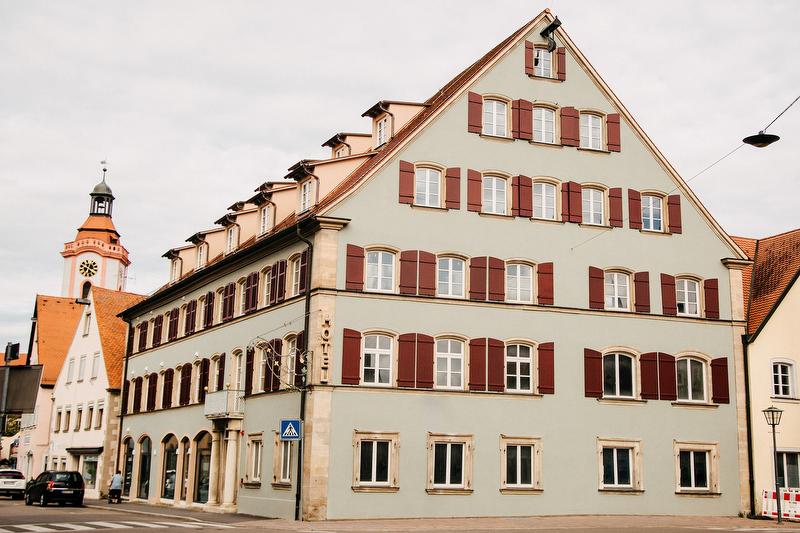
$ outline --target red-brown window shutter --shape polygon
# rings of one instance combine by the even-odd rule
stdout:
[[[676,292],[675,285],[675,278],[670,275],[662,273],[661,276],[662,311],[663,315],[675,316],[677,312]]]
[[[468,132],[473,133],[482,133],[482,112],[483,100],[481,95],[473,92],[468,92]]]
[[[181,380],[179,400],[179,405],[189,405],[190,400],[192,369],[191,365],[187,363],[182,366],[181,371]]]
[[[361,340],[362,336],[360,332],[356,330],[345,328],[343,332],[342,359],[342,384],[357,385],[360,383],[361,366]]]
[[[562,182],[561,187],[561,202],[562,222],[570,222],[570,205],[569,186],[569,182]]]
[[[589,266],[589,305],[590,309],[604,309],[605,305],[604,298],[604,271],[600,268]]]
[[[601,398],[603,393],[603,375],[602,354],[598,351],[588,348],[584,348],[584,368],[585,396],[590,397]]]
[[[418,256],[418,268],[419,278],[418,291],[419,295],[428,296],[435,296],[436,292],[436,256],[429,252],[423,251],[419,251]]]
[[[532,178],[522,175],[512,177],[512,216],[533,217],[532,206]]]
[[[418,251],[409,251],[400,252],[400,269],[399,286],[400,294],[416,295],[417,291],[417,273]]]
[[[198,403],[204,403],[206,395],[209,382],[210,361],[207,359],[202,359],[200,367],[200,378],[198,386]]]
[[[643,353],[639,358],[641,381],[641,395],[642,399],[646,399],[659,400],[658,352]]]
[[[488,275],[488,299],[491,301],[504,301],[505,297],[505,262],[501,259],[493,257],[488,257],[488,266],[489,270]]]
[[[667,199],[669,232],[672,233],[678,234],[682,233],[681,208],[680,195],[670,195]]]
[[[547,263],[541,263],[537,265],[537,300],[540,305],[554,305],[554,290],[553,269],[553,265],[552,261]]]
[[[650,313],[650,307],[649,276],[649,272],[638,272],[634,274],[634,294],[635,312]]]
[[[615,113],[606,115],[607,142],[609,151],[616,152],[620,152],[621,148],[620,139],[620,115]]]
[[[155,347],[160,346],[163,333],[163,315],[158,315],[154,320],[153,334],[152,341],[152,346]]]
[[[511,189],[512,207],[511,212],[512,216],[520,216],[520,191],[519,180],[520,176],[513,176],[512,179],[512,191]]]
[[[401,160],[399,163],[399,202],[405,204],[413,204],[414,198],[415,168],[413,163]]]
[[[142,378],[141,377],[134,379],[134,386],[133,409],[133,413],[139,413],[141,410],[142,384]]]
[[[434,376],[434,338],[430,336],[422,334],[416,334],[416,388],[433,388]]]
[[[269,305],[273,305],[277,303],[278,282],[277,269],[277,263],[271,266],[269,273],[270,295]]]
[[[728,365],[727,358],[723,357],[712,360],[711,364],[712,386],[712,402],[720,404],[726,404],[730,402],[729,394],[728,371]]]
[[[579,112],[573,107],[564,107],[560,109],[561,133],[561,145],[578,147],[580,142],[579,129]]]
[[[194,333],[196,321],[196,300],[191,300],[187,305],[185,315],[185,320],[184,329],[186,336]]]
[[[225,374],[226,354],[222,353],[219,357],[217,363],[216,390],[220,391],[225,389]]]
[[[707,279],[703,281],[704,294],[705,314],[706,318],[718,319],[720,315],[719,312],[719,298],[718,279]]]
[[[460,209],[460,183],[461,169],[457,167],[446,168],[445,177],[445,207],[448,209]]]
[[[487,372],[488,390],[495,392],[503,392],[505,389],[505,346],[502,340],[490,338],[487,341]]]
[[[148,384],[147,403],[147,411],[154,411],[156,404],[156,396],[157,388],[158,374],[152,373],[148,378]]]
[[[297,387],[304,387],[303,363],[302,362],[304,350],[305,336],[304,331],[301,331],[297,334],[295,343],[294,366],[295,371],[294,384]]]
[[[270,391],[276,391],[280,389],[280,369],[274,367],[276,360],[280,365],[280,356],[282,353],[282,348],[283,340],[277,338],[271,340],[271,349],[272,359],[271,363],[273,368],[271,386]]]
[[[404,388],[414,388],[416,380],[416,334],[412,333],[403,334],[398,337],[398,367],[397,386]]]
[[[208,328],[213,325],[214,307],[215,294],[212,290],[206,293],[204,315],[203,327]]]
[[[630,229],[642,229],[641,197],[641,195],[639,191],[632,189],[628,189],[628,201],[629,223]]]
[[[280,303],[280,302],[284,301],[286,294],[286,282],[287,260],[281,260],[276,264],[277,268],[277,275],[278,279],[277,284],[277,289],[276,302]]]
[[[347,246],[346,273],[346,290],[353,290],[362,291],[364,284],[364,248],[349,243]]]
[[[249,396],[252,392],[253,381],[254,361],[254,348],[247,348],[246,352],[245,375],[244,395]]]
[[[538,390],[539,394],[554,394],[554,342],[540,343],[537,350],[538,358]]]
[[[531,140],[532,138],[533,103],[529,101],[522,99],[512,100],[512,135],[514,139]]]
[[[470,259],[469,270],[470,282],[469,297],[473,300],[486,300],[487,296],[487,257],[474,257]]]
[[[308,289],[307,284],[309,250],[307,247],[301,254],[300,258],[299,281],[299,291],[302,295]],[[257,307],[258,287],[258,274],[255,272],[254,308]]]
[[[475,170],[467,169],[467,176],[468,183],[467,192],[468,193],[467,202],[468,210],[474,212],[480,212],[482,204],[482,180],[481,173]]]
[[[143,321],[145,322],[140,323],[138,328],[139,330],[138,347],[138,351],[145,351],[147,342],[148,323],[147,321]]]
[[[168,330],[168,340],[171,341],[177,338],[178,329],[179,311],[176,307],[170,311],[169,317]]]
[[[609,219],[611,227],[622,227],[623,225],[622,188],[611,188],[609,191]]]
[[[572,181],[568,183],[569,193],[569,222],[576,223],[582,223],[582,188],[579,183]]]
[[[676,361],[674,357],[669,354],[663,353],[658,353],[659,395],[661,400],[673,401],[677,399],[676,366]]]
[[[478,338],[470,340],[469,345],[469,390],[474,391],[485,391],[487,385],[486,366],[487,338]]]
[[[174,378],[174,369],[167,369],[164,374],[164,379],[163,383],[161,408],[164,409],[170,408],[172,403],[172,398]]]
[[[529,41],[525,41],[525,49],[524,58],[525,74],[529,76],[534,76],[534,65],[535,51],[534,44]]]
[[[520,138],[520,104],[521,100],[517,99],[518,100],[512,100],[512,136],[515,140]]]
[[[565,47],[560,47],[556,49],[557,65],[557,76],[560,81],[566,81],[566,68]]]

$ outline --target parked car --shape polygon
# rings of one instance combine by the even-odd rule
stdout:
[[[25,476],[21,471],[10,469],[0,469],[0,495],[10,496],[13,499],[23,499],[25,492]]]
[[[25,496],[25,505],[32,505],[34,501],[39,502],[42,507],[54,502],[60,505],[71,503],[77,506],[82,506],[84,497],[84,481],[81,474],[76,471],[45,471],[28,484]]]

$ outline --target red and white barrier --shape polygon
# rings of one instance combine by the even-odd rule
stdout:
[[[800,489],[781,489],[781,515],[784,520],[800,521]],[[773,518],[777,518],[777,510],[776,491],[763,490],[762,493],[762,516]]]

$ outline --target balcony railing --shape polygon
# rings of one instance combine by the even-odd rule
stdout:
[[[22,414],[20,422],[20,429],[24,429],[31,428],[35,427],[37,422],[37,418],[35,413],[28,414]]]
[[[244,391],[240,390],[235,390],[228,389],[209,393],[205,397],[204,412],[205,416],[210,419],[231,418],[243,418],[244,402]]]

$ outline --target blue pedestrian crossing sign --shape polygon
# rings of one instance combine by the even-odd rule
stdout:
[[[298,419],[282,419],[280,422],[280,441],[297,441],[301,440],[302,430],[302,422]]]

